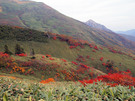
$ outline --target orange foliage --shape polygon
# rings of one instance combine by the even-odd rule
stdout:
[[[10,74],[11,73],[19,71],[20,73],[24,73],[25,72],[25,68],[16,66],[15,65],[12,69],[14,70],[11,70]]]
[[[52,78],[47,78],[49,79],[43,80],[39,83],[47,84],[45,83],[54,82],[56,81]]]
[[[51,55],[47,54],[46,53],[46,57],[51,57]]]

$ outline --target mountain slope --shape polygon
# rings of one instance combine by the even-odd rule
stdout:
[[[62,36],[56,35],[57,36],[55,39],[53,33],[52,35],[48,33],[48,36],[46,33],[37,31],[35,30],[18,28],[6,26],[1,26],[0,29],[0,51],[4,52],[4,45],[6,45],[8,46],[10,51],[14,54],[15,52],[15,48],[16,44],[22,45],[20,46],[23,47],[28,56],[31,52],[31,48],[35,50],[35,54],[42,54],[44,55],[49,54],[53,56],[51,57],[55,60],[49,60],[56,63],[58,63],[57,58],[62,59],[64,59],[75,64],[77,63],[77,67],[81,63],[97,69],[103,72],[107,72],[106,70],[106,66],[103,65],[103,63],[108,63],[108,61],[113,62],[113,67],[116,68],[116,67],[120,70],[125,70],[130,69],[133,73],[133,75],[135,75],[134,72],[135,72],[134,67],[135,63],[132,56],[125,55],[121,52],[115,52],[115,50],[111,50],[107,48],[103,48],[103,49],[99,46],[92,44],[88,44],[88,43],[84,41],[80,41],[83,42],[79,45],[75,47],[72,46],[74,45],[73,43],[78,44],[81,42],[77,43],[76,43],[77,41],[68,36],[60,35]],[[29,60],[29,58],[20,58],[15,56],[16,60],[21,59],[19,60],[24,61]],[[39,55],[37,56],[40,57],[39,60],[43,60],[41,58],[42,55]],[[68,64],[63,64],[66,66],[68,66]],[[66,38],[70,38],[71,39],[66,39]]]
[[[0,24],[11,25],[25,27],[34,29],[42,31],[48,31],[59,34],[64,34],[74,36],[77,38],[80,38],[86,40],[90,42],[94,42],[94,43],[106,46],[116,47],[121,48],[119,47],[124,48],[135,49],[135,44],[112,32],[110,32],[93,28],[87,25],[82,22],[76,20],[66,16],[60,13],[52,8],[48,6],[43,3],[36,2],[30,1],[26,2],[22,2],[15,0],[0,0],[0,5],[1,9],[0,16]]]
[[[103,37],[110,36],[109,38],[111,38],[111,39],[115,40],[114,38],[116,38],[117,43],[119,43],[118,40],[120,41],[121,44],[125,44],[125,43],[128,43],[127,46],[128,44],[134,44],[134,42],[130,42],[134,40],[134,38],[130,38],[130,36],[121,35],[117,34],[106,27],[104,25],[101,25],[101,24],[97,23],[94,21],[93,20],[89,20],[87,22],[84,23],[93,28],[93,29],[99,30],[105,34],[104,32],[108,33],[108,34],[106,34],[106,36]],[[114,37],[113,39],[112,36]],[[133,30],[131,32],[133,32]],[[110,35],[112,35],[111,37]],[[127,41],[126,39],[128,39]],[[128,46],[127,48],[129,48]],[[122,37],[119,37],[122,36]],[[129,37],[127,38],[127,37]],[[130,31],[129,32],[130,32]],[[130,40],[130,41],[129,41]]]
[[[105,27],[105,26],[95,22],[96,21],[94,21],[90,19],[91,20],[89,20],[86,22],[85,23],[89,26],[93,28],[100,29],[98,30],[103,30],[109,32],[113,32],[111,30]]]
[[[123,34],[120,34],[120,35],[129,40],[134,41],[135,41],[135,36]]]
[[[116,33],[129,35],[134,36],[135,36],[135,29],[131,29],[133,30],[123,31],[117,31]]]

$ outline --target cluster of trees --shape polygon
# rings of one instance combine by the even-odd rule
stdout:
[[[25,53],[23,48],[18,44],[16,44],[15,49],[15,54],[20,54]],[[14,53],[10,51],[7,45],[5,45],[4,48],[4,50],[5,48],[4,53],[11,55]]]
[[[16,55],[21,54],[25,54],[25,52],[23,48],[18,44],[16,44],[15,49],[15,53],[14,54]],[[4,53],[11,55],[13,55],[13,52],[10,51],[7,45],[5,45],[4,48],[4,50],[5,48]],[[35,55],[34,57],[35,53],[33,48],[31,51],[32,60],[33,59],[35,59]]]

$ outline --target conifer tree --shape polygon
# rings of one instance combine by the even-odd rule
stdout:
[[[18,44],[16,44],[15,50],[15,54],[18,54],[25,53],[23,48]]]
[[[32,49],[32,50],[32,54],[34,57],[35,53],[34,49]]]
[[[6,53],[10,55],[12,55],[12,54],[11,50],[10,52],[7,45],[4,46],[5,50],[4,53]]]
[[[35,53],[34,49],[32,49],[31,54],[32,55],[31,59],[35,59],[36,57],[35,58]]]

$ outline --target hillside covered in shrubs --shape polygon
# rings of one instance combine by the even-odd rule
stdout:
[[[0,29],[0,77],[1,81],[0,87],[3,89],[0,89],[0,99],[6,99],[3,101],[13,100],[13,96],[17,101],[26,100],[49,100],[67,100],[75,99],[79,101],[84,100],[90,100],[89,97],[94,100],[111,100],[109,99],[118,100],[134,100],[135,73],[134,75],[135,58],[133,54],[125,52],[119,49],[97,45],[94,43],[90,43],[87,41],[79,39],[74,37],[47,32],[42,32],[30,29],[18,27],[5,26],[1,26]],[[56,85],[61,84],[64,90],[61,89]],[[52,85],[55,85],[51,92],[49,87]],[[25,83],[25,79],[30,82]],[[67,87],[63,86],[67,83]],[[42,89],[46,87],[49,89]],[[44,92],[49,91],[46,93]],[[35,82],[35,84],[32,83]]]

